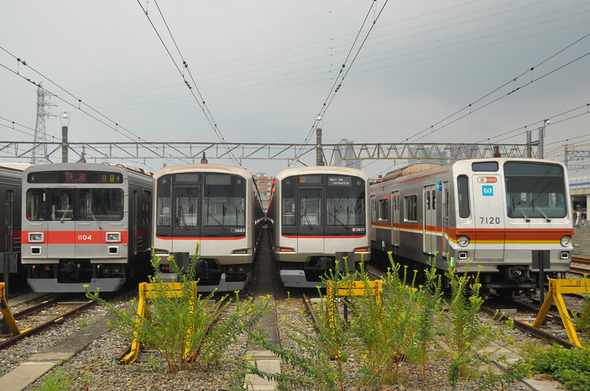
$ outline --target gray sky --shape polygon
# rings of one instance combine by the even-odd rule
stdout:
[[[383,0],[213,1],[79,1],[0,0],[0,140],[32,141],[31,128],[35,128],[37,88],[14,72],[42,84],[48,91],[73,104],[74,108],[57,97],[50,98],[52,114],[70,113],[70,141],[130,141],[126,137],[78,110],[76,101],[59,86],[145,141],[218,141],[217,136],[177,70],[183,63],[157,9],[158,5],[221,134],[227,142],[254,142],[303,143],[324,103],[330,102],[321,122],[325,144],[347,139],[357,142],[470,142],[525,143],[525,127],[536,130],[546,118],[551,120],[545,139],[547,158],[563,160],[562,146],[567,142],[590,151],[590,115],[586,106],[590,101],[590,54],[590,37],[582,38],[590,33],[590,3],[586,0],[486,0],[388,1]],[[275,175],[287,162],[243,161],[248,170]],[[362,164],[371,178],[392,168],[394,161]],[[47,137],[61,137],[60,117],[46,118]],[[347,73],[337,93],[330,94],[343,63]],[[148,15],[167,46],[163,45],[142,9],[147,7]],[[156,171],[163,163],[149,160],[146,167]],[[11,120],[23,126],[14,126],[28,135],[12,130]],[[353,45],[366,16],[370,17]],[[209,162],[231,164],[229,159]],[[376,24],[364,42],[375,17]],[[312,165],[314,155],[305,162]]]

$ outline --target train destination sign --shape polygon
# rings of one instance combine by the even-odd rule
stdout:
[[[120,173],[96,171],[49,171],[45,172],[40,172],[30,173],[27,178],[28,183],[101,183],[105,184],[112,183],[123,183],[123,177]]]

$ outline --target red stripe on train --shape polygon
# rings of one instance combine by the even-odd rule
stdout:
[[[38,231],[22,231],[22,244],[31,244],[35,245],[48,244],[61,244],[65,245],[80,244],[128,244],[128,235],[127,231],[44,231],[40,230]],[[29,242],[28,237],[28,232],[40,232],[44,233],[44,242]],[[121,242],[106,242],[106,232],[119,232],[121,235]]]

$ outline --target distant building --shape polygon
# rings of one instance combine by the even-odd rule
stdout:
[[[341,156],[345,158],[344,159],[336,162],[334,165],[336,166],[352,168],[361,170],[362,165],[360,159],[354,159],[354,152],[353,147],[350,145],[355,143],[353,140],[343,139],[337,144]]]
[[[274,178],[272,176],[268,176],[264,173],[257,173],[253,175],[257,185],[261,199],[261,205],[264,210],[266,210],[269,201],[271,196],[272,183]]]

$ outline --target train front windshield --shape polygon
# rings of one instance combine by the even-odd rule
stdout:
[[[282,200],[281,211],[283,227],[310,227],[324,225],[328,227],[342,227],[346,228],[364,226],[366,222],[365,217],[365,183],[362,179],[349,176],[327,175],[308,175],[288,177],[282,180]]]
[[[163,176],[158,179],[157,186],[157,236],[200,236],[200,230],[214,231],[218,230],[220,235],[243,234],[245,230],[246,212],[246,180],[238,175],[211,173],[184,173]]]
[[[124,195],[121,189],[98,189],[89,188],[79,189],[65,188],[43,189],[36,188],[27,190],[26,203],[26,213],[28,220],[35,221],[49,220],[54,221],[89,221],[93,220],[102,221],[119,221],[123,219],[123,205]]]
[[[506,162],[504,166],[508,216],[514,218],[561,218],[567,216],[564,172],[561,166],[553,164],[534,162]]]

